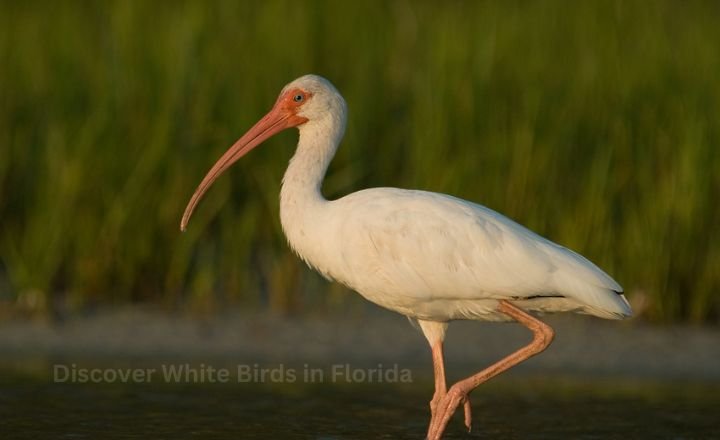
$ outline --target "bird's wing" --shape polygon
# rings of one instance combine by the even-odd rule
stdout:
[[[556,268],[534,237],[525,233],[525,229],[487,208],[447,196],[428,192],[383,189],[361,191],[348,205],[358,209],[350,209],[340,229],[344,241],[352,242],[342,258],[361,272],[381,275],[384,282],[394,285],[400,294],[430,298],[464,299],[527,296],[540,294],[543,287],[551,288],[547,281]]]
[[[561,294],[580,297],[598,295],[602,297],[612,291],[622,291],[615,281],[583,257],[540,236],[507,218],[483,206],[441,194],[385,188],[378,188],[359,192],[341,200],[346,206],[346,214],[337,230],[345,244],[341,256],[347,274],[358,274],[357,278],[347,281],[353,288],[382,290],[395,295],[426,299],[518,299]]]

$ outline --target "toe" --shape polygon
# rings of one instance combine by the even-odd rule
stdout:
[[[470,431],[471,433],[472,423],[472,418],[471,407],[469,397],[466,397],[463,402],[464,406],[464,417],[465,425],[469,433]]]

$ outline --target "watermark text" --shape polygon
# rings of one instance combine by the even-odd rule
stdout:
[[[114,368],[101,368],[72,364],[53,364],[52,373],[53,381],[59,383],[240,383],[408,383],[413,381],[412,372],[409,368],[402,368],[397,364],[385,365],[381,364],[371,367],[357,367],[347,363],[316,366],[305,364],[299,367],[282,364],[271,365],[251,364],[238,364],[233,367],[218,367],[204,363],[194,364],[188,363],[162,364],[154,368],[138,368],[134,367]]]

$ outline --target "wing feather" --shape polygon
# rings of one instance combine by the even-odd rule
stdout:
[[[346,267],[343,273],[350,274],[344,282],[359,291],[380,291],[402,298],[417,300],[438,300],[522,299],[546,295],[562,295],[611,313],[630,313],[626,301],[616,293],[623,289],[610,277],[585,258],[536,234],[511,220],[485,207],[443,194],[387,188],[377,188],[358,192],[339,200],[346,212],[337,229],[340,239],[346,242],[341,258]]]

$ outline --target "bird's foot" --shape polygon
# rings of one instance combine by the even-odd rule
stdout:
[[[451,417],[462,402],[464,409],[464,423],[470,433],[472,420],[471,407],[468,392],[461,387],[460,384],[454,384],[444,396],[435,396],[430,404],[431,408],[431,420],[427,436],[427,440],[440,440],[445,429]]]

